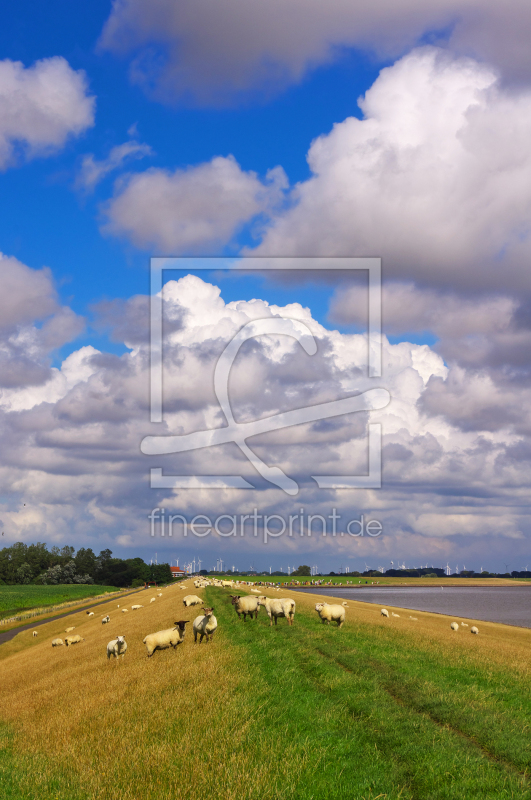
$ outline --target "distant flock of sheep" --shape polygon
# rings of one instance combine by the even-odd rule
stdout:
[[[257,597],[250,595],[230,595],[232,604],[239,618],[246,622],[247,617],[257,619],[260,607],[264,607],[269,618],[271,626],[278,623],[278,618],[285,618],[289,626],[293,625],[296,607],[295,601],[290,598],[269,598],[263,595]],[[143,639],[149,658],[155,651],[171,647],[175,648],[184,641],[185,627],[191,620],[179,620],[174,622],[174,627],[149,634]],[[217,620],[211,607],[202,606],[203,614],[196,617],[193,623],[194,642],[211,641],[217,628]],[[315,605],[315,609],[323,625],[335,622],[340,629],[345,622],[347,602],[340,605],[320,602]],[[124,657],[128,647],[124,635],[118,635],[107,644],[107,659]],[[205,588],[206,586],[233,587],[241,585],[251,585],[247,582],[198,579],[194,582],[195,588]],[[52,647],[69,646],[86,640],[76,634],[52,640]],[[196,595],[186,595],[183,599],[184,608],[203,604],[203,600]],[[458,631],[461,627],[468,627],[468,623],[453,621],[450,626],[452,631]],[[382,607],[381,616],[398,618],[401,616]],[[101,620],[102,624],[108,624],[111,620],[107,613]],[[133,604],[130,609],[134,611],[143,608],[143,604]],[[480,632],[476,626],[471,626],[470,632],[476,635]],[[70,635],[76,626],[70,626],[64,632]],[[94,612],[87,611],[88,618],[94,616]],[[121,608],[122,613],[126,613],[129,609]],[[37,631],[33,631],[33,637],[38,636]],[[417,621],[416,617],[410,616],[409,619]],[[150,603],[155,602],[156,597],[152,597]],[[162,593],[158,593],[157,597],[162,597]],[[181,589],[188,588],[182,585]]]

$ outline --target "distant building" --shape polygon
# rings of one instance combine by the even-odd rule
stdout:
[[[173,578],[182,577],[183,577],[187,574],[180,567],[176,566],[170,566],[171,573]]]

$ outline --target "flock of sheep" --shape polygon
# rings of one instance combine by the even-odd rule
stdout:
[[[453,621],[450,626],[451,630],[457,632],[460,628],[460,624],[463,628],[464,627],[468,627],[468,624],[463,622],[459,623]],[[381,611],[381,616],[389,618],[389,612],[384,607]],[[470,630],[471,633],[476,635],[480,632],[476,626],[472,626]],[[391,611],[391,616],[394,617],[399,618],[399,615]],[[417,621],[417,618],[410,616],[409,615],[409,619],[412,620]]]

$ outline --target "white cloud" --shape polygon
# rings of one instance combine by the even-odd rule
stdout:
[[[63,147],[69,136],[77,136],[94,124],[95,98],[88,95],[85,74],[81,71],[74,71],[63,57],[54,57],[38,61],[26,69],[22,63],[8,60],[0,61],[0,170],[16,162],[19,151],[28,158],[47,154]]]
[[[214,157],[211,162],[175,172],[154,168],[131,176],[124,182],[118,182],[116,195],[107,206],[108,221],[105,230],[116,235],[127,236],[139,247],[154,247],[158,252],[173,254],[194,251],[211,251],[230,240],[241,225],[262,213],[270,210],[280,199],[286,180],[283,170],[277,168],[267,173],[265,182],[261,182],[255,173],[243,171],[233,157]]]
[[[257,88],[270,92],[297,81],[312,67],[335,60],[346,46],[368,51],[384,59],[396,58],[418,43],[425,34],[441,30],[440,40],[449,39],[449,46],[456,51],[495,63],[511,78],[528,79],[531,75],[531,56],[528,44],[531,33],[531,10],[526,0],[513,0],[504,6],[493,0],[433,0],[427,3],[422,0],[408,0],[399,4],[390,0],[374,0],[370,4],[357,0],[260,0],[226,0],[222,3],[212,0],[116,0],[101,36],[100,47],[121,54],[132,54],[131,79],[165,101],[194,96],[202,102],[222,103],[244,91]]]
[[[365,119],[349,118],[313,142],[307,158],[314,176],[294,188],[295,206],[277,217],[257,251],[260,255],[383,255],[386,279],[410,281],[454,292],[503,292],[528,291],[528,264],[531,253],[529,219],[531,212],[531,153],[527,144],[531,136],[531,91],[508,91],[500,87],[492,70],[470,59],[455,59],[437,48],[420,48],[384,70],[360,102]]]
[[[112,148],[107,159],[97,161],[93,154],[87,154],[83,156],[80,169],[76,181],[76,186],[86,191],[92,191],[95,187],[105,176],[111,172],[121,168],[124,164],[134,159],[140,159],[153,154],[151,146],[132,140]]]

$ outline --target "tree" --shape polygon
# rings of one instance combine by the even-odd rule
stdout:
[[[310,566],[306,565],[301,565],[296,570],[292,572],[292,576],[311,576],[311,570]]]
[[[33,577],[33,572],[31,566],[27,563],[23,563],[16,571],[17,583],[24,584],[29,584]]]

